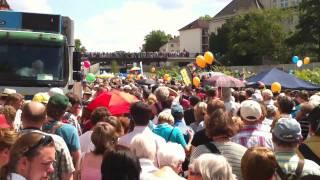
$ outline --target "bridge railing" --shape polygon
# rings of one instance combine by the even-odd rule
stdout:
[[[191,58],[195,57],[198,53],[191,53],[184,51],[186,52],[171,52],[167,53],[159,52],[140,52],[136,53],[118,52],[111,53],[103,52],[89,52],[84,55],[87,57],[93,59],[113,59],[111,58],[118,59],[159,59],[176,58],[174,57],[181,58]]]

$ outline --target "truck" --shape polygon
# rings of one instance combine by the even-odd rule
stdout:
[[[74,22],[68,17],[52,14],[43,14],[8,11],[0,11],[0,92],[5,88],[15,89],[20,93],[26,96],[31,96],[38,92],[46,92],[53,87],[59,87],[66,91],[74,86],[75,82],[81,81],[81,57],[80,53],[74,51]]]

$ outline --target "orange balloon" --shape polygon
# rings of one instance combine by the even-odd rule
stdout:
[[[197,87],[201,86],[200,85],[200,81],[201,82],[199,77],[194,77],[193,80],[193,85]]]
[[[200,55],[199,54],[196,58],[196,64],[201,68],[205,68],[206,66],[206,62],[204,56]]]
[[[272,82],[271,89],[273,93],[280,93],[281,91],[281,84],[278,82],[274,82],[273,84]]]
[[[305,57],[304,60],[304,64],[310,64],[310,58],[309,57]]]
[[[214,62],[215,59],[213,54],[209,51],[208,51],[204,54],[205,62],[210,65]]]
[[[163,78],[165,81],[170,81],[171,78],[169,74],[165,74]]]

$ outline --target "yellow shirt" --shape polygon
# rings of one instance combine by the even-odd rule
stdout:
[[[304,141],[304,145],[305,143],[315,155],[316,154],[320,159],[320,136],[313,135],[315,136],[312,136],[308,138]],[[297,147],[296,152],[300,158],[304,158],[298,149]]]

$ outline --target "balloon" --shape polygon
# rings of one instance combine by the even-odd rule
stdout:
[[[89,60],[85,60],[84,62],[83,60],[83,64],[85,68],[90,68],[91,65]]]
[[[163,78],[163,80],[168,81],[172,80],[171,79],[170,75],[169,74],[165,74]]]
[[[86,80],[89,82],[94,82],[96,80],[96,76],[94,74],[90,73],[88,75],[87,73]]]
[[[272,82],[271,89],[273,93],[280,93],[281,91],[281,84],[278,82],[274,82],[273,84]]]
[[[200,85],[200,78],[198,77],[194,77],[193,80],[193,85],[197,87],[201,86]]]
[[[305,57],[304,60],[304,64],[309,64],[310,62],[310,58],[309,57]]]
[[[292,62],[295,64],[297,64],[298,60],[299,62],[299,57],[297,56],[293,56],[292,58]]]
[[[215,59],[213,54],[209,51],[208,51],[204,54],[205,62],[210,65],[213,63],[214,59]]]
[[[303,61],[302,60],[298,60],[297,65],[297,67],[302,67],[303,63]]]
[[[151,70],[152,74],[153,73],[156,71],[155,67],[152,67]]]
[[[204,56],[200,55],[199,54],[196,58],[196,64],[201,68],[205,68],[206,66],[206,62]]]

